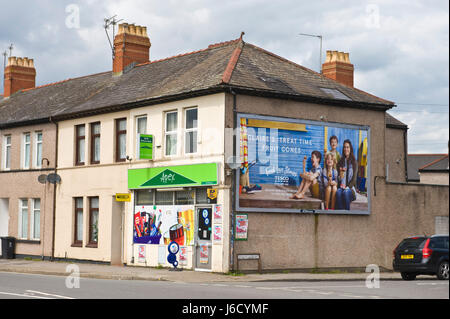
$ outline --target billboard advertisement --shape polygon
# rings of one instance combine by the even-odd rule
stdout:
[[[176,241],[181,246],[186,246],[193,245],[194,241],[194,205],[156,205],[135,206],[133,233],[134,243],[145,244],[163,244],[167,245],[172,241]]]
[[[237,209],[243,211],[302,212],[317,212],[343,214],[370,214],[370,199],[367,194],[370,194],[369,139],[369,127],[343,124],[238,114],[238,122],[240,130],[237,146],[241,164],[236,182],[239,188],[237,195]]]

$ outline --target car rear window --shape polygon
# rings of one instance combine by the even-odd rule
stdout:
[[[427,238],[423,237],[418,237],[420,238],[411,238],[405,239],[399,244],[398,249],[401,250],[411,248],[423,248]]]

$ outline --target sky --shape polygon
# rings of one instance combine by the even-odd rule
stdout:
[[[448,153],[449,124],[449,4],[446,0],[408,1],[373,1],[348,0],[344,1],[256,0],[168,0],[164,1],[148,0],[56,0],[12,1],[0,0],[0,53],[9,52],[8,47],[13,44],[12,55],[33,58],[37,72],[36,85],[42,85],[67,79],[112,70],[111,50],[104,27],[104,19],[116,15],[116,19],[146,27],[151,42],[150,59],[155,60],[205,48],[210,44],[239,38],[241,31],[245,32],[244,41],[254,44],[313,70],[319,71],[320,62],[320,41],[318,37],[304,36],[299,33],[322,36],[322,64],[327,50],[350,52],[350,60],[355,68],[354,79],[355,87],[385,99],[395,102],[397,106],[388,112],[408,126],[408,153]]]

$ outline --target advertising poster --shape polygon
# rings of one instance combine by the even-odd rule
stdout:
[[[153,135],[143,134],[139,134],[138,139],[138,158],[140,159],[144,159],[153,160]]]
[[[236,214],[235,225],[235,239],[238,240],[247,240],[248,238],[248,215],[246,214]]]
[[[217,243],[221,243],[222,239],[222,225],[214,225],[213,232],[213,241]]]
[[[223,212],[222,209],[222,205],[215,205],[214,208],[213,212],[214,223],[220,224],[221,222],[222,224],[222,216]]]
[[[194,241],[194,205],[162,206],[157,206],[149,205],[147,206],[136,206],[134,217],[134,243],[147,244],[162,244],[167,245],[172,241],[176,241],[181,246],[186,246],[193,245]]]
[[[180,265],[186,265],[187,263],[187,248],[186,246],[182,246],[180,247],[179,256],[179,261]]]
[[[209,260],[209,254],[208,245],[200,245],[200,263],[207,264],[208,264]]]
[[[139,245],[138,248],[138,262],[143,263],[146,261],[146,252],[145,245]]]
[[[368,182],[370,178],[369,173],[369,128],[341,124],[295,120],[289,121],[272,117],[252,116],[239,116],[240,132],[239,152],[240,156],[238,209],[242,211],[248,210],[269,211],[312,212],[369,214]]]

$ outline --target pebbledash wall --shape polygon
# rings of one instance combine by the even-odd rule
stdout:
[[[385,177],[386,153],[391,152],[392,143],[386,148],[386,140],[390,139],[389,132],[386,128],[385,115],[384,111],[366,110],[338,106],[314,104],[263,97],[236,95],[236,108],[238,113],[255,114],[318,121],[324,118],[329,122],[370,126],[370,178],[371,188],[370,215],[344,215],[301,213],[270,213],[248,212],[248,241],[234,241],[234,262],[237,254],[261,253],[262,269],[300,269],[350,267],[364,267],[370,264],[375,264],[388,269],[392,269],[392,251],[402,238],[417,234],[434,234],[435,216],[448,216],[448,186],[426,185],[414,185],[386,182]],[[232,127],[233,98],[230,93],[227,97],[227,127]],[[240,265],[240,269],[255,270],[257,265],[249,261]],[[232,154],[232,143],[228,139],[226,154]],[[397,139],[399,149],[404,150],[403,137]],[[402,182],[403,173],[394,176]],[[231,184],[231,178],[227,178],[227,185]]]
[[[2,151],[0,155],[1,168],[0,173],[0,204],[1,223],[6,222],[6,225],[1,225],[2,232],[0,236],[11,236],[16,238],[15,255],[30,255],[48,258],[52,256],[54,204],[54,185],[48,182],[40,183],[37,178],[41,175],[46,175],[55,172],[56,156],[54,149],[56,138],[56,127],[54,123],[6,128],[0,131],[0,147]],[[23,167],[24,156],[23,147],[24,133],[30,134],[30,161],[28,168]],[[11,137],[10,169],[4,170],[4,164],[5,158],[4,145],[6,135]],[[42,151],[42,160],[41,165],[36,165],[36,141],[37,133],[41,133]],[[40,203],[38,229],[34,229],[35,203],[37,198]],[[28,226],[26,234],[21,234],[19,227],[25,230],[20,219],[21,213],[27,213]],[[27,208],[20,213],[21,207],[20,203],[25,200],[28,204]]]
[[[174,102],[149,106],[124,111],[68,120],[59,122],[58,133],[58,174],[62,177],[56,191],[55,258],[78,259],[143,266],[158,266],[158,245],[146,245],[146,260],[142,261],[138,257],[138,247],[133,242],[135,192],[128,189],[127,174],[130,169],[206,163],[217,163],[219,167],[219,184],[213,187],[218,190],[218,204],[223,205],[224,212],[229,210],[228,187],[224,186],[224,124],[225,94],[216,94]],[[154,160],[136,160],[136,117],[147,115],[147,134],[154,134]],[[184,109],[198,107],[198,138],[197,153],[190,155],[183,154],[184,144],[183,132]],[[165,113],[178,110],[178,155],[169,157],[164,156],[164,137]],[[213,244],[211,271],[228,272],[229,248],[228,232],[224,231],[222,242]],[[120,163],[115,162],[115,137],[114,122],[120,118],[127,118],[127,138],[126,153],[131,159]],[[99,197],[98,242],[96,248],[88,244],[88,197]],[[101,126],[100,145],[100,164],[89,164],[88,150],[90,150],[89,131],[89,123],[100,122]],[[86,154],[85,165],[79,166],[74,165],[75,153],[75,125],[86,124]],[[81,245],[74,245],[74,201],[76,197],[83,197],[83,241]],[[115,193],[131,193],[131,201],[119,203],[115,199]],[[193,247],[188,247],[188,261],[186,267],[193,268]],[[224,213],[223,229],[229,228],[229,222]],[[162,266],[169,266],[167,260]]]

